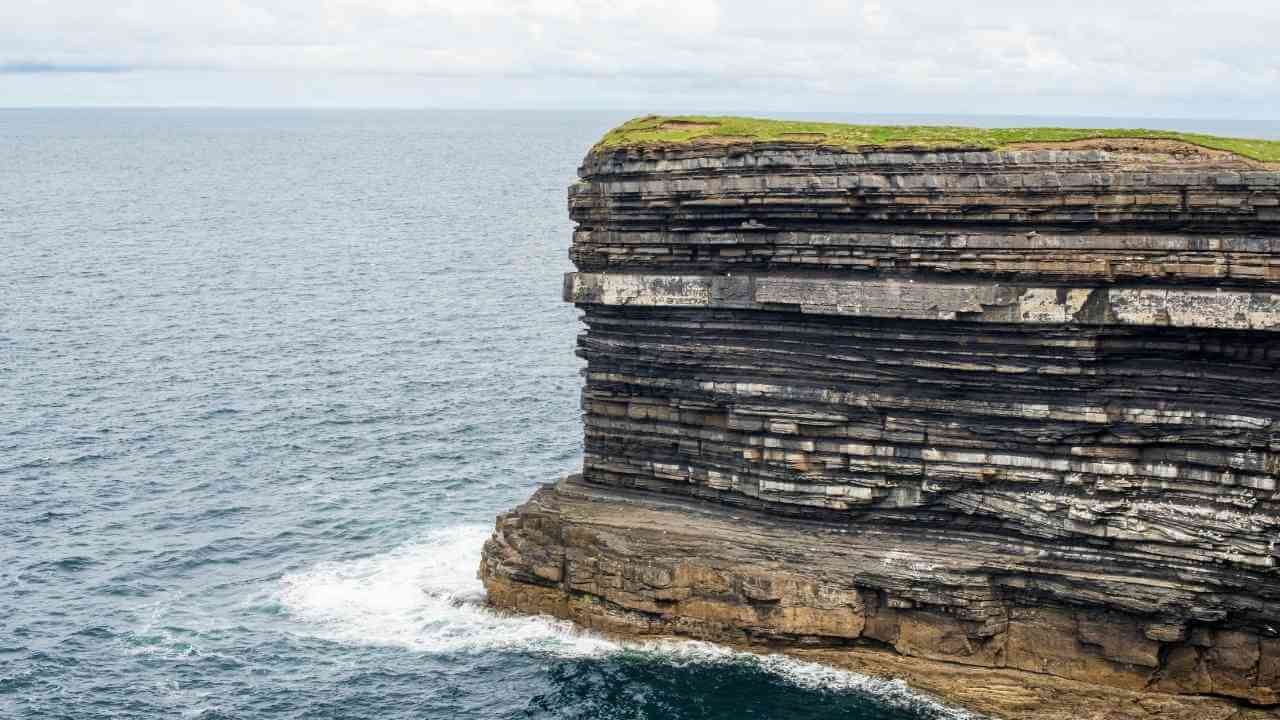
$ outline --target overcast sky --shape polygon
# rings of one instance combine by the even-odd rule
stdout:
[[[1280,0],[1077,0],[1067,3],[1026,0],[852,0],[846,3],[821,0],[422,0],[20,0],[0,3],[0,106],[93,105],[172,106],[327,106],[621,109],[647,111],[748,111],[1033,114],[1276,119],[1280,112]]]

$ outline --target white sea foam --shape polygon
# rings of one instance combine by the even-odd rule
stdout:
[[[567,659],[636,656],[681,667],[702,667],[732,665],[754,667],[801,688],[872,696],[885,703],[930,717],[958,720],[975,716],[943,706],[911,690],[903,682],[879,679],[781,655],[756,655],[698,641],[619,642],[593,635],[566,622],[544,617],[509,616],[494,612],[483,605],[484,590],[476,575],[481,547],[492,528],[469,525],[438,530],[416,542],[379,555],[353,561],[325,563],[303,572],[283,577],[276,596],[285,608],[308,632],[325,639],[346,644],[399,647],[430,654],[469,654],[505,651],[541,654]]]
[[[347,562],[326,563],[282,579],[278,598],[291,615],[311,626],[319,637],[350,644],[394,646],[435,654],[478,653],[504,649],[582,656],[601,655],[615,650],[616,644],[578,630],[568,623],[552,619],[504,616],[483,607],[484,590],[476,575],[481,547],[491,528],[483,526],[461,526],[435,531],[422,540],[379,555]]]

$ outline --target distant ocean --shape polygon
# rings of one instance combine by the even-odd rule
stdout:
[[[963,718],[897,684],[776,657],[759,658],[693,642],[619,644],[547,619],[498,616],[486,609],[474,570],[494,516],[579,464],[580,449],[575,311],[558,299],[570,233],[564,194],[587,147],[628,113],[366,111],[0,110],[0,718],[628,718]],[[1280,138],[1280,124],[1098,119],[816,115],[816,119],[870,122],[1141,126]]]

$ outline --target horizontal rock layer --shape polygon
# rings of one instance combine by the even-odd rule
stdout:
[[[767,147],[710,154],[693,148],[660,154],[638,151],[593,154],[583,167],[584,179],[570,190],[570,209],[579,226],[571,253],[580,270],[746,271],[838,271],[844,273],[981,275],[1110,281],[1141,278],[1219,286],[1280,283],[1275,226],[1280,220],[1280,172],[1207,166],[1158,156],[1118,159],[1103,151],[926,152],[827,153],[808,148]]]
[[[1078,287],[1042,285],[1038,287],[1005,283],[886,279],[843,279],[732,274],[720,275],[650,275],[595,273],[571,273],[566,277],[565,299],[575,303],[623,306],[736,308],[758,310],[788,310],[809,314],[932,320],[961,320],[969,322],[1159,326],[1280,331],[1280,292],[1149,286]]]
[[[1065,678],[1140,693],[1226,696],[1257,704],[1280,703],[1280,262],[1280,174],[1234,160],[1056,150],[1009,152],[855,152],[771,145],[624,149],[590,154],[570,195],[579,272],[566,277],[565,296],[585,311],[584,472],[501,519],[481,571],[496,605],[568,616],[614,631],[686,634],[732,642],[830,646]]]
[[[636,272],[768,273],[836,273],[853,276],[887,272],[901,275],[934,274],[943,277],[982,276],[1062,282],[1117,282],[1161,278],[1162,284],[1211,285],[1217,289],[1249,284],[1272,287],[1280,283],[1280,240],[1275,238],[1184,232],[1153,235],[1131,232],[1074,232],[1059,230],[1012,231],[1005,229],[904,229],[897,232],[784,230],[757,228],[744,231],[740,228],[721,232],[709,231],[595,230],[577,232],[572,256],[579,267],[590,272],[623,267]]]

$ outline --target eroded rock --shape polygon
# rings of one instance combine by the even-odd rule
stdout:
[[[1249,717],[1280,701],[1280,173],[1240,167],[1227,159],[1076,148],[985,152],[850,151],[775,144],[612,149],[590,153],[570,194],[577,272],[566,278],[565,296],[583,310],[585,456],[582,474],[548,487],[499,521],[480,569],[493,605],[513,610],[554,614],[600,630],[629,635],[671,634],[821,654],[825,661],[901,677],[982,711],[1013,717]]]

